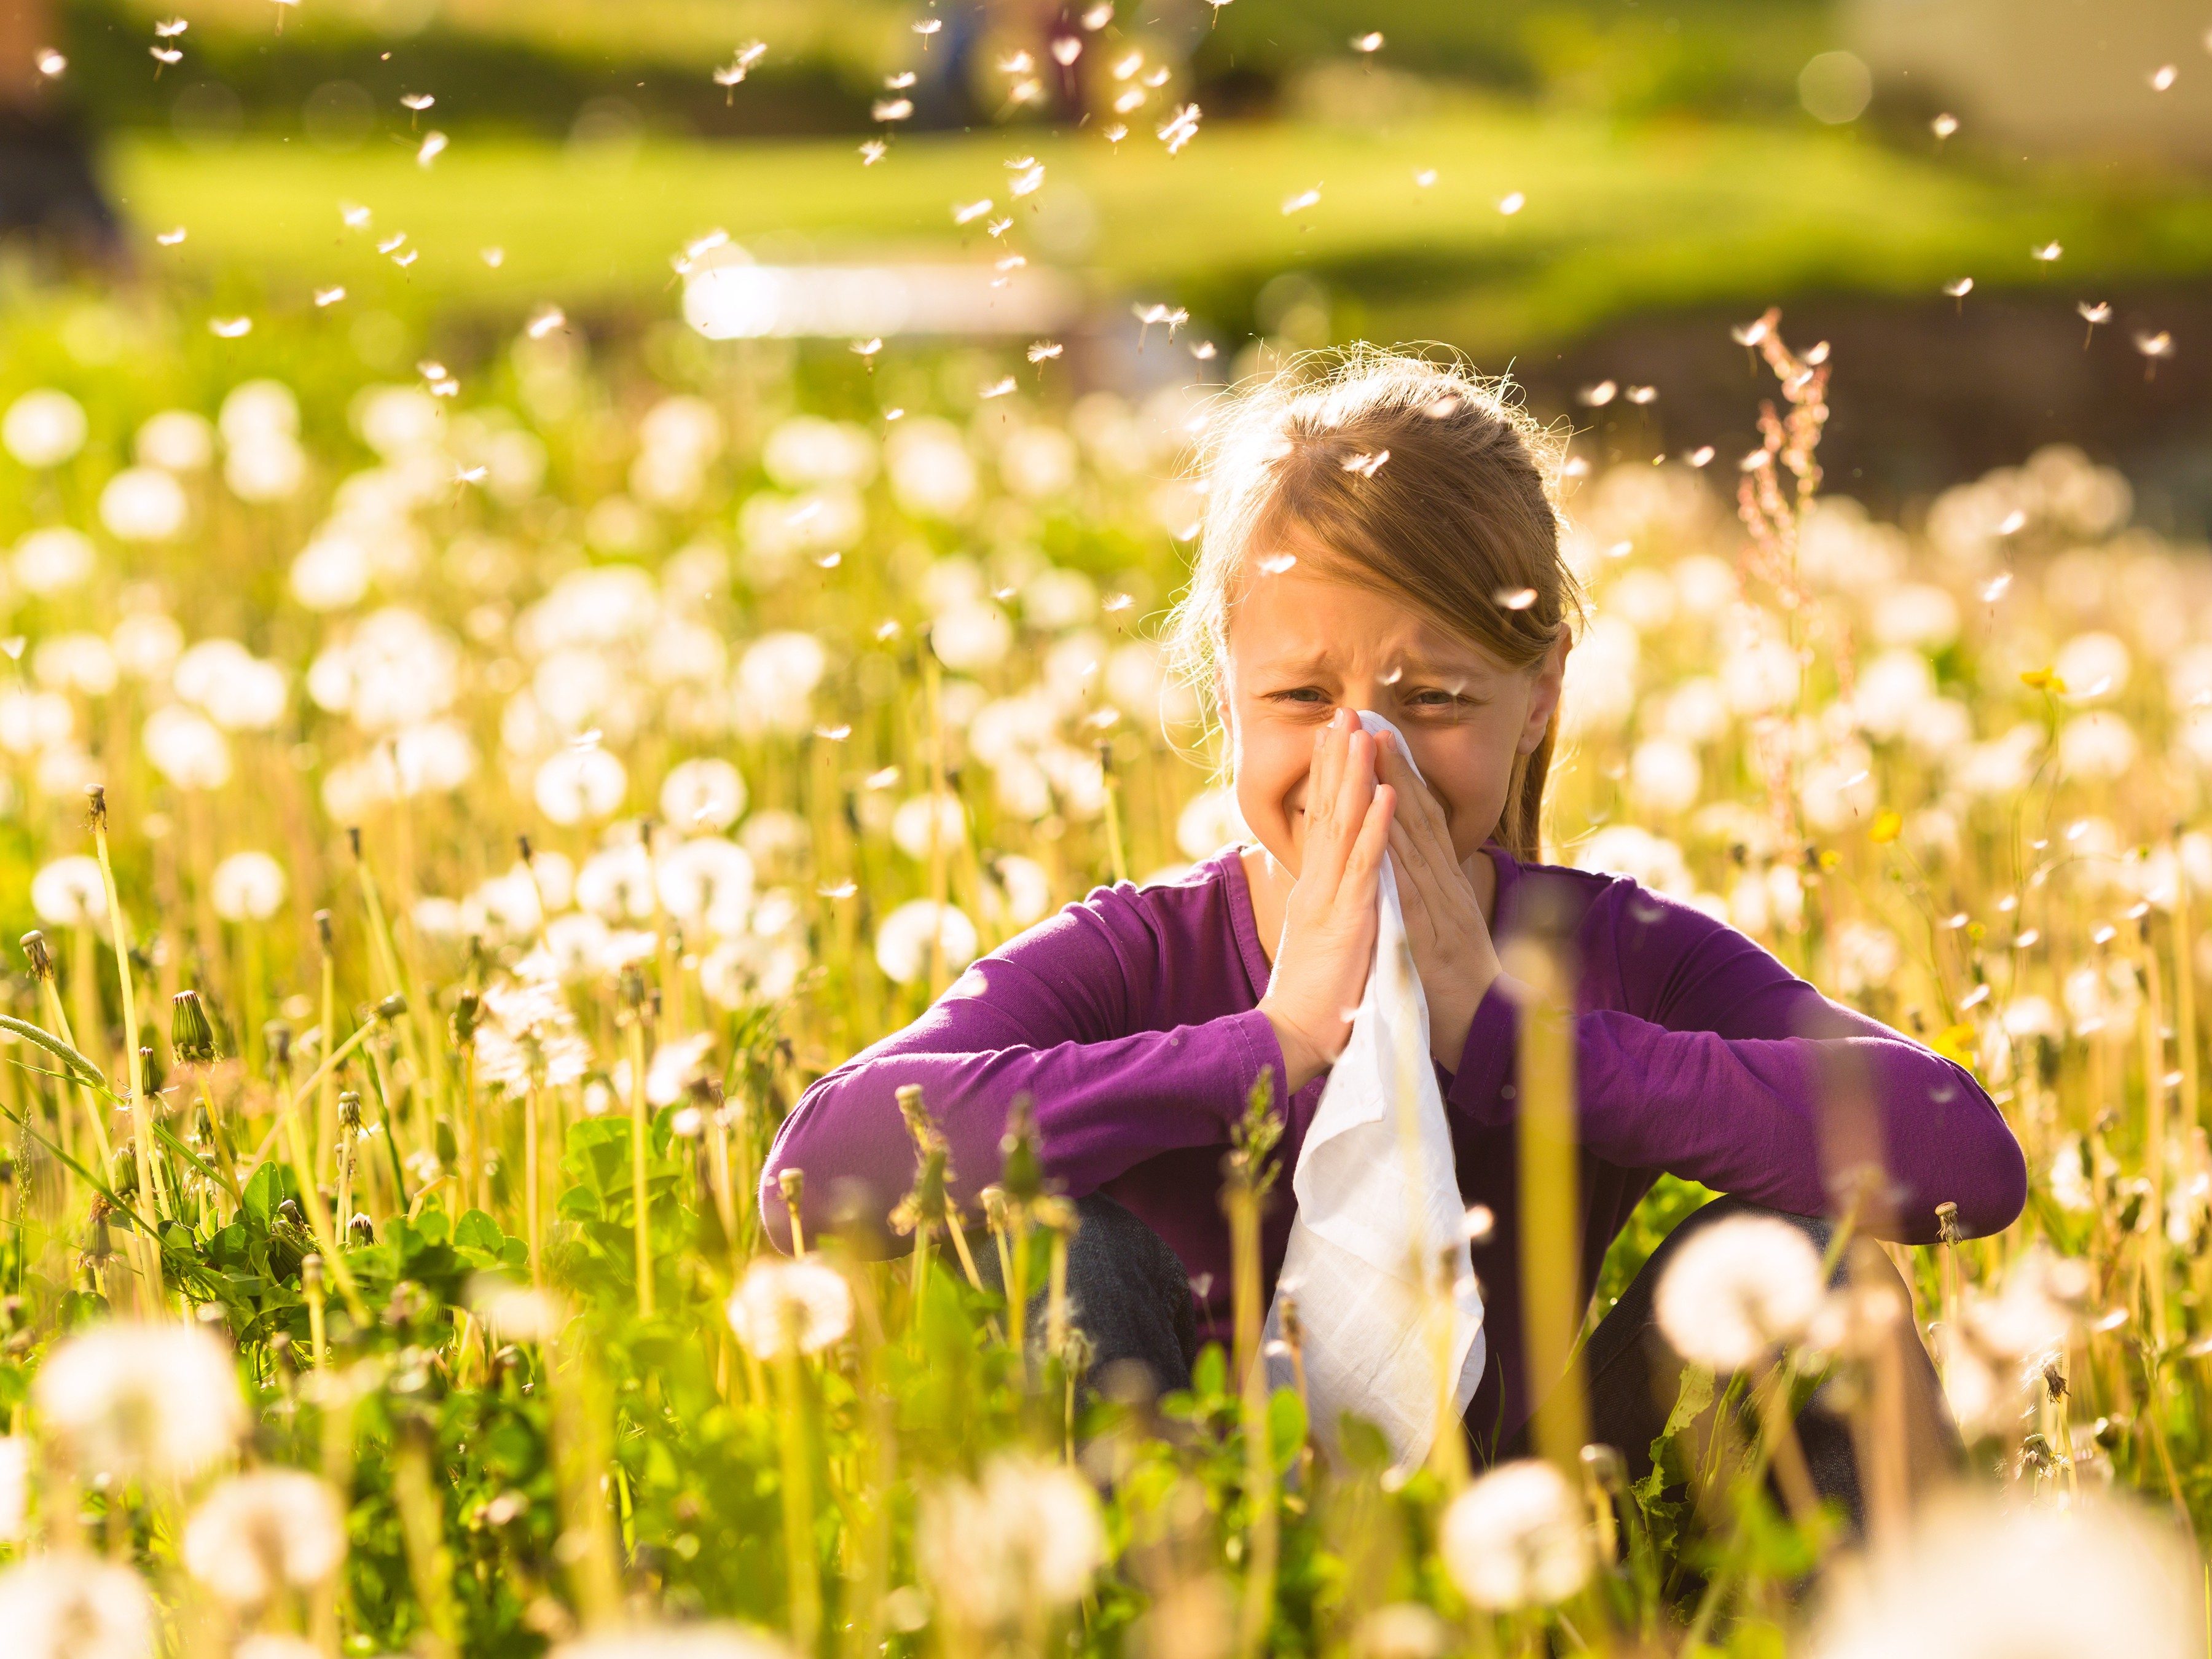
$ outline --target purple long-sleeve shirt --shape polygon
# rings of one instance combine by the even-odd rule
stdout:
[[[814,1231],[855,1196],[871,1214],[885,1217],[915,1180],[917,1158],[894,1099],[899,1085],[916,1083],[950,1142],[953,1197],[975,1216],[979,1189],[997,1179],[1006,1111],[1023,1091],[1033,1097],[1045,1169],[1070,1197],[1103,1191],[1130,1209],[1171,1245],[1193,1279],[1204,1338],[1228,1335],[1229,1239],[1218,1199],[1221,1158],[1255,1076],[1272,1071],[1279,1102],[1287,1082],[1274,1030],[1257,1006],[1270,978],[1237,849],[1231,847],[1170,884],[1102,887],[978,961],[920,1018],[816,1081],[782,1125],[763,1171],[759,1202],[773,1237],[788,1249],[788,1216],[776,1180],[785,1168],[804,1170],[804,1221]],[[1912,1243],[1933,1241],[1939,1203],[1955,1202],[1961,1231],[1973,1237],[2007,1226],[2026,1201],[2025,1160],[2007,1124],[1971,1073],[1875,1021],[1829,1000],[1741,933],[1625,877],[1519,862],[1491,841],[1498,878],[1492,933],[1510,937],[1523,884],[1540,873],[1563,892],[1577,969],[1575,1060],[1580,1157],[1581,1273],[1586,1294],[1610,1243],[1662,1171],[1792,1213],[1827,1211],[1821,1098],[1843,1090],[1877,1123],[1894,1214],[1880,1231]],[[1495,1212],[1495,1234],[1476,1251],[1491,1356],[1469,1417],[1510,1430],[1526,1418],[1517,1249],[1516,1000],[1503,982],[1483,997],[1456,1068],[1439,1068],[1462,1196]],[[1276,1184],[1262,1228],[1264,1293],[1272,1295],[1295,1207],[1287,1173]],[[1291,1096],[1280,1157],[1293,1168],[1324,1085],[1318,1078]]]

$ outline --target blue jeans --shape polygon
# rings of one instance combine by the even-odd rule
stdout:
[[[1073,1321],[1091,1342],[1088,1388],[1111,1391],[1139,1367],[1149,1387],[1165,1392],[1188,1388],[1199,1347],[1194,1302],[1183,1267],[1169,1245],[1126,1207],[1101,1194],[1077,1200],[1080,1225],[1069,1247],[1067,1276]],[[1784,1214],[1724,1196],[1692,1212],[1663,1240],[1592,1332],[1583,1352],[1592,1440],[1617,1449],[1633,1481],[1651,1470],[1650,1443],[1662,1434],[1678,1395],[1682,1364],[1657,1328],[1652,1305],[1656,1287],[1675,1251],[1696,1231],[1732,1215],[1775,1215],[1802,1230],[1823,1251],[1833,1236],[1832,1224],[1821,1218]],[[1903,1343],[1907,1472],[1915,1486],[1956,1471],[1965,1455],[1932,1364],[1918,1341]],[[1840,1504],[1854,1533],[1864,1528],[1864,1504],[1848,1420],[1824,1384],[1796,1415],[1796,1428],[1815,1492]],[[1526,1455],[1528,1430],[1525,1424],[1505,1435],[1498,1456]],[[1044,1292],[1032,1298],[1027,1328],[1041,1334],[1045,1322]],[[979,1269],[998,1287],[995,1251],[977,1251]],[[1881,1268],[1903,1291],[1885,1257]],[[1492,1364],[1498,1363],[1499,1343],[1493,1333]]]

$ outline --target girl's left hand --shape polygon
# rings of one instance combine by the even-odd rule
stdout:
[[[1411,951],[1428,1006],[1432,1058],[1451,1072],[1459,1069],[1476,1009],[1502,969],[1471,878],[1454,854],[1443,806],[1417,776],[1400,743],[1385,735],[1377,739],[1376,754],[1383,781],[1392,786],[1398,805],[1388,837]]]

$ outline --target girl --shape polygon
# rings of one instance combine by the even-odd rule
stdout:
[[[1197,1342],[1228,1335],[1228,1237],[1218,1196],[1220,1157],[1260,1073],[1287,1106],[1282,1167],[1291,1170],[1372,960],[1379,861],[1393,859],[1466,1200],[1496,1215],[1494,1237],[1477,1253],[1490,1357],[1466,1422],[1485,1455],[1511,1443],[1530,1413],[1517,1300],[1516,1002],[1495,943],[1539,889],[1579,963],[1576,1028],[1583,1293],[1611,1242],[1662,1170],[1729,1194],[1695,1219],[1753,1206],[1809,1218],[1826,1211],[1820,1089],[1840,1063],[1878,1125],[1895,1238],[1931,1243],[1947,1200],[1969,1237],[2008,1225],[2025,1202],[2024,1158],[1995,1106],[1966,1070],[1824,996],[1730,927],[1626,878],[1544,865],[1537,835],[1577,590],[1563,557],[1543,433],[1480,381],[1418,359],[1364,349],[1316,385],[1280,380],[1242,402],[1207,442],[1207,516],[1194,579],[1171,623],[1171,644],[1224,727],[1237,804],[1256,844],[1227,848],[1171,884],[1101,888],[978,962],[922,1017],[817,1081],[781,1129],[760,1189],[770,1230],[789,1248],[779,1174],[804,1170],[803,1222],[816,1231],[836,1211],[884,1217],[911,1185],[916,1162],[894,1091],[915,1083],[948,1138],[959,1201],[994,1180],[1010,1103],[1030,1096],[1046,1168],[1081,1209],[1073,1291],[1098,1361],[1141,1359],[1166,1387],[1182,1384]],[[1654,1262],[1588,1347],[1595,1426],[1637,1464],[1670,1401],[1647,1328]],[[1293,1200],[1281,1179],[1262,1236],[1267,1293],[1281,1262]],[[1385,715],[1417,763],[1360,729],[1358,710]],[[1919,1356],[1920,1419],[1941,1421],[1931,1371]]]

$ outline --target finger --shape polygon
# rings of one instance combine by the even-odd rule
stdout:
[[[1325,736],[1325,761],[1308,786],[1308,844],[1300,880],[1310,882],[1316,895],[1325,902],[1331,900],[1343,878],[1345,863],[1358,830],[1366,802],[1349,792],[1356,765],[1340,715],[1334,715]]]
[[[1362,819],[1359,833],[1346,860],[1346,884],[1369,890],[1369,900],[1389,839],[1398,794],[1389,785],[1376,786]]]

